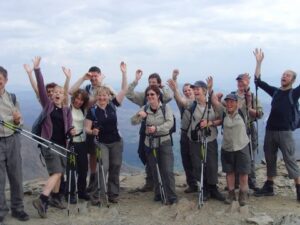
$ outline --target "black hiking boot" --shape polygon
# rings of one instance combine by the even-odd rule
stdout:
[[[66,207],[62,202],[61,197],[59,193],[51,193],[51,197],[49,201],[49,205],[56,208],[61,209],[66,209]]]
[[[39,214],[41,218],[47,218],[48,201],[48,196],[42,195],[40,195],[40,197],[34,200],[33,201],[32,203],[35,209],[37,209],[38,213]]]
[[[209,185],[209,187],[210,197],[217,200],[221,201],[225,201],[225,197],[224,196],[218,189],[217,185]]]
[[[184,190],[184,193],[193,193],[197,192],[197,186],[188,186],[188,188]]]
[[[267,196],[274,196],[274,190],[273,186],[274,182],[272,181],[267,180],[264,184],[262,188],[258,189],[254,194],[254,196],[258,197]]]
[[[20,221],[25,221],[29,220],[29,216],[24,210],[20,211],[15,211],[14,209],[11,214],[12,216],[12,217],[16,218]]]

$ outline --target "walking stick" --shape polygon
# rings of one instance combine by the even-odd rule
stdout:
[[[200,184],[198,184],[199,193],[198,200],[198,209],[202,208],[204,205],[204,171],[206,166],[207,154],[207,137],[210,136],[211,132],[211,131],[208,126],[207,126],[201,130],[200,128],[200,124],[199,123],[199,128],[201,131],[200,143],[200,151],[201,167]],[[207,124],[209,120],[209,115],[211,108],[211,97],[209,94],[206,104],[208,109],[207,110]],[[204,117],[205,112],[204,110],[203,117]]]
[[[157,155],[157,151],[155,147],[153,145],[154,139],[153,135],[150,135],[149,138],[150,147],[152,150],[152,151],[154,158],[156,166],[156,168],[158,179],[160,193],[161,199],[162,204],[166,204],[167,202],[166,196],[165,192],[161,175],[158,162]]]
[[[76,206],[78,214],[80,212],[78,202],[78,190],[77,183],[78,185],[77,168],[76,157],[74,153],[75,153],[75,148],[72,135],[68,138],[70,139],[69,143],[69,147],[71,152],[71,154],[68,159],[69,174],[68,191],[68,204],[67,208],[68,216],[69,216],[70,198],[71,192],[71,188],[72,178],[74,175],[75,182],[75,186],[76,202]],[[74,136],[79,136],[82,132],[76,135]]]
[[[198,209],[202,208],[204,205],[204,170],[206,165],[207,153],[207,143],[205,135],[202,134],[201,137],[200,153],[201,163],[201,172],[200,183],[198,185],[199,189],[198,204]]]
[[[108,209],[109,207],[109,203],[107,189],[106,182],[106,178],[104,170],[102,155],[102,152],[100,146],[99,137],[95,135],[96,154],[97,162],[97,181],[98,179],[97,185],[97,189],[99,196],[99,207],[101,206],[100,199],[101,192],[100,177],[100,168],[101,166],[101,171],[103,183],[103,187],[106,201],[106,205]]]
[[[249,147],[250,151],[251,161],[254,161],[253,151],[252,140],[251,130],[250,123],[250,118],[248,105],[247,94],[247,90],[244,90],[244,95],[246,107],[246,124],[247,132],[249,139]]]
[[[13,124],[0,120],[0,124],[5,127],[18,133],[31,140],[48,149],[62,156],[63,157],[67,158],[67,156],[53,148],[54,147],[58,148],[66,152],[69,152],[70,154],[70,150],[67,149],[50,141],[32,133]],[[76,155],[75,152],[74,154]]]
[[[258,119],[259,113],[257,109],[258,109],[258,87],[256,79],[255,82],[255,91],[256,95],[255,93],[256,97],[256,132],[257,140],[256,138],[257,143],[256,144],[256,149],[258,155],[259,152],[259,142],[258,137],[259,139],[258,131],[259,133],[258,123]]]

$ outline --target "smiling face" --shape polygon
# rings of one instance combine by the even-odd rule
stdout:
[[[159,102],[159,97],[156,93],[156,92],[150,89],[151,90],[148,90],[146,94],[148,103],[151,105],[155,104]]]
[[[84,99],[82,95],[80,94],[78,94],[75,98],[73,104],[74,108],[78,109],[81,108],[84,103]]]
[[[96,94],[97,103],[99,106],[104,107],[108,104],[110,98],[110,94],[109,89],[103,86],[98,89],[97,90],[97,96]]]
[[[55,105],[59,107],[61,107],[63,103],[65,97],[64,94],[64,89],[62,87],[58,86],[57,86],[55,87],[54,87],[53,91],[52,100]]]
[[[238,105],[238,102],[234,100],[230,99],[225,100],[226,102],[226,108],[229,114],[233,114],[237,109]]]
[[[101,75],[101,73],[97,72],[90,72],[91,76],[90,83],[91,81],[92,86],[94,86],[98,85],[98,82]]]
[[[189,99],[193,99],[194,98],[194,94],[193,89],[189,86],[191,85],[185,85],[183,88],[183,93],[185,97]]]
[[[287,70],[282,74],[281,81],[281,86],[285,88],[286,87],[288,87],[292,85],[295,80],[296,76],[296,75],[293,71],[289,70]]]
[[[201,100],[204,96],[205,98],[206,92],[207,90],[205,88],[199,87],[194,87],[193,89],[194,95],[196,100]]]

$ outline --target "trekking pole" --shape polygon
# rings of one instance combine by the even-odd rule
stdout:
[[[67,158],[67,156],[53,148],[54,147],[58,147],[63,150],[67,152],[71,152],[69,150],[50,141],[46,139],[40,137],[30,132],[15,125],[4,121],[2,120],[0,120],[0,124],[5,127],[14,131],[15,132],[19,133],[25,137],[29,139],[50,150],[66,158]]]
[[[256,104],[256,134],[257,138],[256,141],[257,141],[256,145],[257,155],[259,152],[259,142],[258,137],[259,139],[258,132],[259,131],[258,124],[258,119],[259,113],[257,109],[258,109],[258,88],[257,81],[255,81],[255,88]]]
[[[108,193],[107,194],[106,178],[103,164],[102,153],[100,146],[99,137],[95,135],[96,154],[97,162],[97,173],[98,179],[97,188],[99,196],[99,202],[100,202],[101,189],[100,180],[100,166],[101,168],[102,177],[103,183],[103,187],[106,201],[106,205],[108,209],[109,208]],[[99,203],[99,207],[100,207],[101,203]]]
[[[254,161],[253,151],[251,130],[250,120],[250,116],[249,112],[247,96],[247,90],[244,90],[244,95],[246,107],[246,127],[249,140],[249,146],[251,161]]]
[[[67,208],[68,216],[69,216],[70,197],[71,193],[71,189],[72,177],[74,177],[75,181],[75,186],[76,202],[76,206],[78,214],[80,212],[78,202],[78,190],[77,183],[78,185],[77,168],[77,163],[75,154],[75,148],[72,135],[69,138],[69,146],[71,153],[68,159],[69,173],[68,192],[68,204]],[[74,137],[82,134],[82,131],[81,133],[74,135]]]
[[[161,199],[162,204],[166,204],[167,202],[165,191],[163,185],[162,179],[160,171],[157,157],[157,153],[156,149],[153,145],[154,139],[153,135],[149,135],[149,139],[150,147],[152,150],[152,151],[154,158],[156,166],[156,168],[158,179],[160,193]]]
[[[201,165],[201,173],[199,189],[198,205],[198,209],[202,208],[204,205],[204,170],[206,165],[207,151],[207,144],[205,135],[202,134],[201,139],[200,151]]]

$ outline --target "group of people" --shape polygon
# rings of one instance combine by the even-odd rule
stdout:
[[[300,86],[292,89],[297,74],[289,69],[282,74],[280,88],[273,87],[262,81],[260,72],[264,54],[261,49],[255,49],[254,54],[256,60],[255,79],[256,85],[272,97],[271,111],[267,123],[264,144],[264,149],[267,166],[267,179],[262,188],[257,187],[255,175],[255,157],[258,144],[256,121],[263,117],[263,109],[257,97],[250,89],[250,77],[248,73],[237,75],[237,90],[231,92],[222,100],[224,94],[213,91],[213,77],[191,83],[185,83],[180,91],[177,82],[179,71],[175,69],[168,83],[169,89],[163,85],[159,74],[153,73],[148,78],[149,85],[143,93],[134,90],[142,76],[142,70],[137,70],[134,81],[128,85],[127,80],[127,65],[121,61],[120,68],[122,76],[121,88],[118,93],[103,83],[104,76],[99,68],[94,66],[69,88],[72,70],[62,67],[67,80],[63,87],[55,83],[45,85],[40,66],[41,57],[34,57],[32,69],[29,65],[24,65],[32,86],[42,107],[41,137],[65,148],[72,146],[76,155],[76,168],[79,182],[71,182],[71,191],[65,184],[64,174],[67,170],[67,184],[71,178],[68,172],[71,169],[63,149],[52,146],[56,152],[49,148],[41,147],[41,153],[44,158],[49,177],[39,197],[32,202],[41,218],[46,218],[48,205],[62,209],[66,208],[61,198],[69,194],[69,203],[76,203],[78,199],[89,200],[95,205],[100,204],[101,196],[105,195],[109,203],[118,203],[120,190],[119,180],[123,150],[123,140],[118,129],[117,107],[120,107],[125,97],[140,107],[131,120],[133,125],[140,124],[138,154],[145,167],[146,175],[146,184],[134,191],[154,191],[154,201],[161,201],[169,205],[177,203],[178,199],[175,188],[173,143],[178,141],[171,137],[175,129],[175,119],[171,107],[167,104],[174,98],[179,108],[181,119],[180,152],[188,186],[184,193],[201,192],[204,201],[213,198],[229,204],[237,200],[241,206],[246,206],[249,188],[254,190],[254,196],[274,196],[273,180],[276,175],[277,152],[280,148],[290,178],[295,180],[298,201],[300,201],[300,171],[295,158],[295,145],[292,134],[295,115],[293,102],[298,102],[300,95]],[[21,221],[29,220],[28,214],[24,211],[20,146],[20,134],[2,125],[0,132],[0,223],[9,211],[5,199],[5,178],[7,173],[10,183],[12,216]],[[16,96],[5,89],[8,78],[7,70],[0,66],[0,119],[21,128],[23,122]],[[221,147],[221,159],[222,169],[226,174],[228,195],[224,196],[218,189],[218,144],[217,139],[219,129],[223,136]],[[91,83],[81,88],[82,84],[89,79]],[[238,198],[235,190],[239,187]],[[89,172],[89,184],[86,183]],[[69,95],[71,95],[71,101],[69,105]]]

